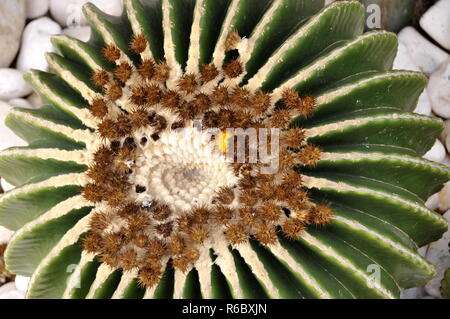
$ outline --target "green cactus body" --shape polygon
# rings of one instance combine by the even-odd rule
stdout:
[[[16,232],[5,254],[6,266],[12,273],[31,277],[27,298],[397,298],[401,289],[425,284],[435,273],[433,266],[417,253],[417,248],[439,238],[448,226],[443,218],[423,205],[426,198],[440,189],[450,176],[448,168],[421,158],[434,142],[443,127],[440,119],[411,113],[427,79],[417,72],[391,70],[397,47],[396,35],[383,31],[364,32],[364,7],[356,1],[338,1],[326,7],[319,0],[125,0],[123,17],[106,16],[90,3],[83,8],[94,32],[88,44],[63,35],[52,38],[59,53],[47,54],[52,73],[30,71],[26,77],[46,103],[40,110],[15,109],[7,118],[5,123],[30,145],[6,150],[0,154],[0,175],[17,187],[0,197],[0,224]],[[261,161],[246,163],[227,161],[224,156],[234,144],[226,128],[280,128],[279,171],[263,175]],[[194,125],[199,119],[203,128],[218,128],[214,139]],[[271,137],[269,144],[273,150],[277,140]],[[248,142],[246,152],[255,146]]]

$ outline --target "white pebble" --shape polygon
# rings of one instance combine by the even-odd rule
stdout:
[[[0,139],[0,150],[1,150],[15,146],[23,146],[27,145],[27,143],[15,135],[4,123],[6,117],[9,112],[12,108],[11,106],[4,102],[0,100],[0,134],[1,138]]]
[[[440,64],[449,58],[449,54],[432,43],[426,39],[416,30],[412,27],[405,27],[398,35],[399,41],[403,43],[407,47],[409,55],[410,55],[415,65],[417,65],[420,69],[422,71],[428,74],[431,74],[437,70]]]
[[[435,4],[424,14],[420,20],[420,25],[424,31],[425,31],[435,40],[443,47],[450,50],[450,0],[440,0]]]
[[[416,108],[414,111],[416,113],[429,116],[430,114],[431,116],[431,104],[427,89],[425,89],[419,97]]]
[[[421,70],[418,66],[414,61],[411,56],[408,48],[404,43],[400,41],[398,44],[398,47],[397,54],[394,60],[393,65],[393,69],[400,70],[408,70],[417,71],[421,72]]]
[[[26,293],[30,279],[30,277],[18,276],[16,276],[15,281],[15,283],[16,289],[22,292]]]
[[[426,207],[431,210],[435,210],[439,208],[439,195],[440,194],[436,193],[432,195],[431,195],[427,200],[425,204]]]
[[[431,102],[433,112],[438,115],[449,120],[450,116],[450,58],[444,62],[441,66],[430,78],[428,86],[428,90]]]
[[[42,17],[29,23],[25,28],[22,39],[22,45],[17,62],[17,68],[25,72],[31,69],[38,69],[44,71],[48,71],[48,65],[45,56],[45,52],[54,51],[53,47],[50,41],[52,35],[61,33],[61,27],[55,22],[47,17]]]
[[[398,70],[408,70],[422,72],[418,65],[414,61],[411,56],[408,47],[403,43],[399,41],[398,47],[397,54],[393,64],[393,69]],[[420,96],[415,110],[413,111],[416,113],[426,115],[431,115],[431,103],[429,98],[428,91],[425,89]]]
[[[446,155],[445,149],[442,143],[437,139],[432,147],[423,157],[424,158],[431,161],[437,162],[441,162],[445,157],[445,153]]]
[[[2,226],[0,226],[0,244],[6,243],[9,242],[10,238],[12,237],[13,233],[12,231]]]
[[[449,240],[450,242],[450,229],[443,235],[443,237],[437,241],[430,244],[426,255],[426,259],[436,266],[437,275],[430,281],[429,281],[425,287],[426,292],[433,297],[437,298],[441,298],[440,289],[440,282],[443,277],[444,271],[450,267]],[[443,215],[450,222],[450,211],[448,211]]]
[[[445,146],[447,150],[448,153],[450,153],[450,120],[446,120],[444,123],[444,129],[442,133],[441,134],[441,140]]]
[[[6,192],[13,189],[14,187],[15,189],[15,186],[10,184],[3,179],[0,180],[2,188],[5,192]]]
[[[423,246],[418,249],[418,253],[423,257],[425,257],[428,249],[429,247],[429,245],[424,245],[426,246]]]
[[[25,295],[24,293],[16,289],[14,282],[10,282],[0,287],[0,299],[24,299]]]
[[[444,141],[444,143],[448,153],[450,153],[450,135],[448,135]]]
[[[450,209],[450,182],[447,182],[439,193],[438,192],[439,198],[439,208],[441,211],[445,211],[449,209]]]
[[[446,137],[450,135],[450,119],[445,121],[444,122],[444,128],[441,134],[441,138],[443,141],[447,138]]]
[[[36,93],[32,93],[27,99],[27,100],[31,105],[34,108],[40,108],[43,104],[41,97]]]
[[[7,100],[22,97],[30,94],[32,91],[31,87],[26,82],[23,78],[23,72],[19,71],[15,69],[2,68],[0,71],[0,99]]]
[[[37,18],[46,14],[49,8],[49,0],[26,0],[26,15],[28,19],[33,19]]]
[[[111,15],[121,15],[122,11],[122,1],[118,0],[54,0],[50,0],[50,10],[52,17],[64,27],[69,26],[74,26],[87,25],[87,21],[82,12],[82,5],[86,3],[86,2],[90,2],[97,6],[100,10]]]
[[[25,0],[2,0],[0,3],[0,55],[0,68],[9,67],[17,54],[20,44],[20,40],[25,23]]]
[[[443,161],[440,162],[440,163],[449,167],[450,169],[450,157],[447,153]]]
[[[400,295],[400,299],[417,299],[424,298],[426,295],[426,293],[423,287],[414,287],[416,288],[411,288],[401,291]]]
[[[33,107],[26,99],[20,98],[16,98],[8,101],[8,105],[9,103],[11,106],[23,108],[33,108]]]
[[[86,42],[90,39],[91,31],[91,30],[90,26],[74,26],[76,27],[71,27],[63,29],[62,33],[72,37],[80,40]]]

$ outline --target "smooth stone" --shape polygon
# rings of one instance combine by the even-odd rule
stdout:
[[[432,109],[434,113],[446,119],[450,119],[450,58],[444,62],[436,72],[431,75],[428,85],[428,90],[431,102]]]
[[[31,109],[34,107],[25,99],[20,98],[16,98],[8,101],[8,104],[15,107],[26,108]]]
[[[450,135],[450,119],[445,121],[444,122],[444,128],[441,134],[441,140],[444,141],[447,137],[448,136]]]
[[[32,89],[24,79],[23,76],[23,72],[15,69],[7,68],[2,68],[0,71],[0,99],[4,100],[8,100],[21,97],[28,95],[32,92]]]
[[[53,18],[64,27],[69,26],[79,26],[88,24],[86,19],[82,11],[82,7],[85,3],[90,2],[97,6],[99,9],[108,14],[117,16],[121,15],[122,11],[122,1],[118,0],[50,0],[50,12]]]
[[[49,0],[26,0],[26,15],[28,19],[33,19],[37,18],[46,14],[49,8]]]
[[[400,295],[400,299],[420,299],[426,297],[426,292],[424,288],[422,287],[414,287],[416,288],[411,288],[401,291]]]
[[[0,180],[2,188],[5,192],[11,190],[15,188],[15,186],[11,184],[10,184],[3,179]]]
[[[450,0],[440,0],[427,10],[420,20],[420,25],[424,31],[443,47],[450,51]]]
[[[43,104],[41,97],[36,93],[32,93],[27,99],[27,100],[31,105],[34,108],[40,108]]]
[[[420,96],[419,97],[416,108],[414,111],[415,113],[429,116],[430,115],[432,114],[431,107],[431,103],[427,89],[424,89],[424,90]]]
[[[425,206],[431,210],[435,210],[446,211],[450,208],[450,182],[447,182],[442,189],[438,192],[430,196],[427,200],[425,204]]]
[[[408,47],[403,43],[399,41],[398,47],[397,54],[394,60],[393,69],[398,70],[409,70],[413,71],[422,72],[418,65],[414,61],[409,53]],[[416,113],[426,115],[431,115],[431,103],[429,98],[428,91],[425,89],[420,96],[415,110],[413,111]]]
[[[450,157],[447,153],[443,161],[440,162],[440,163],[449,167],[450,169]]]
[[[439,209],[442,211],[448,211],[446,210],[450,209],[450,182],[447,182],[438,194],[439,196]]]
[[[444,144],[446,148],[448,153],[450,153],[450,135],[448,135],[444,141]]]
[[[90,26],[79,26],[77,27],[72,27],[66,28],[62,30],[62,33],[85,42],[87,42],[90,38],[91,34],[91,30]]]
[[[444,123],[444,129],[442,133],[441,134],[441,140],[445,146],[447,150],[447,153],[450,153],[450,120],[446,120]]]
[[[428,249],[429,247],[429,245],[424,245],[426,246],[423,246],[418,249],[418,253],[423,257],[425,257]]]
[[[420,69],[422,71],[428,74],[435,72],[444,61],[449,58],[449,54],[432,43],[425,38],[416,30],[412,27],[409,26],[402,29],[398,35],[398,39],[408,48],[408,52],[414,62]]]
[[[445,158],[446,152],[442,142],[437,139],[432,147],[432,148],[422,157],[428,160],[436,162],[440,162]]]
[[[44,71],[48,71],[48,66],[45,55],[46,52],[54,51],[53,45],[51,43],[50,39],[52,35],[61,33],[61,27],[54,21],[47,17],[42,17],[29,23],[25,28],[22,39],[22,45],[17,62],[17,69],[25,72],[31,69],[36,69]]]
[[[417,64],[415,63],[410,54],[408,48],[403,42],[399,42],[398,45],[397,55],[396,56],[393,63],[393,69],[398,70],[409,70],[421,72],[421,70]]]
[[[0,244],[6,243],[9,242],[9,241],[13,234],[13,231],[10,230],[2,226],[0,226]]]
[[[25,0],[2,0],[0,3],[0,53],[0,68],[9,67],[13,61],[19,49],[22,32],[25,25]]]
[[[429,197],[425,203],[425,205],[428,209],[433,210],[435,210],[439,208],[439,195],[437,192]]]
[[[14,282],[10,282],[0,287],[0,299],[24,299],[25,295],[24,293],[16,289],[15,284]]]
[[[16,289],[22,292],[26,293],[30,279],[30,277],[18,276],[16,276],[15,279],[15,285]]]
[[[0,100],[0,137],[1,135],[0,142],[0,151],[4,149],[9,148],[15,146],[26,146],[27,143],[14,134],[4,123],[6,117],[9,112],[13,107],[4,102]]]
[[[449,252],[450,230],[448,230],[441,239],[430,244],[425,258],[435,265],[437,274],[433,279],[429,281],[425,287],[426,292],[431,296],[437,298],[441,298],[440,287],[440,282],[446,269],[450,268],[450,256]],[[447,211],[443,216],[450,222],[450,211]]]

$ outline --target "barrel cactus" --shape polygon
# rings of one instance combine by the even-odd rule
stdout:
[[[46,55],[52,73],[33,70],[25,76],[46,103],[40,110],[14,109],[5,123],[30,145],[8,149],[0,153],[0,175],[16,187],[0,198],[0,224],[16,231],[5,253],[6,266],[12,273],[31,277],[27,298],[397,298],[401,289],[425,284],[435,273],[433,266],[417,254],[417,248],[440,237],[447,228],[444,218],[424,206],[424,199],[441,188],[450,176],[448,168],[420,158],[431,146],[443,127],[439,119],[412,113],[427,79],[418,72],[391,70],[397,47],[396,35],[381,30],[363,34],[365,9],[358,1],[339,1],[325,7],[322,0],[125,0],[122,17],[107,16],[90,3],[83,8],[94,34],[87,43],[60,34],[51,40],[59,52]],[[238,156],[234,127],[248,133],[248,141],[241,144],[244,156]]]

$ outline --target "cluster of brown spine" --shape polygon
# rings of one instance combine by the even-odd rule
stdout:
[[[185,74],[178,79],[176,89],[168,89],[166,83],[170,74],[170,69],[166,62],[143,58],[137,67],[121,61],[122,52],[112,44],[102,50],[106,60],[116,64],[114,72],[99,70],[93,74],[92,81],[104,91],[102,98],[97,98],[90,102],[92,115],[100,121],[97,130],[100,138],[104,140],[103,146],[96,150],[87,174],[90,180],[83,190],[84,197],[96,205],[96,209],[91,213],[90,232],[84,239],[84,250],[100,256],[101,260],[114,268],[121,268],[126,271],[137,270],[142,283],[149,288],[157,284],[168,261],[178,270],[185,272],[198,260],[202,249],[209,249],[207,243],[212,231],[221,232],[231,245],[240,245],[252,238],[264,245],[276,244],[279,232],[292,239],[299,237],[308,225],[326,225],[330,220],[332,212],[328,206],[313,204],[309,199],[308,193],[302,185],[302,178],[294,168],[302,165],[313,166],[320,158],[320,149],[306,143],[304,131],[300,128],[290,126],[291,119],[296,116],[308,116],[313,110],[315,102],[312,96],[300,96],[295,90],[286,90],[277,106],[270,93],[260,91],[252,92],[241,86],[217,84],[214,89],[205,92],[204,85],[218,79],[233,79],[241,76],[245,69],[237,57],[219,68],[212,64],[203,65],[198,74]],[[233,187],[220,188],[209,204],[193,208],[189,211],[172,211],[166,203],[155,200],[148,203],[137,202],[134,195],[145,192],[148,185],[136,185],[132,183],[137,158],[148,143],[158,143],[161,132],[189,126],[192,120],[201,120],[204,128],[278,128],[282,130],[279,159],[281,168],[278,173],[270,175],[260,173],[261,163],[234,163],[229,165],[240,181]],[[133,52],[140,54],[146,50],[148,44],[143,35],[133,37],[130,46]],[[227,44],[228,50],[235,50],[240,38],[237,33],[232,33]],[[120,108],[115,101],[123,98],[125,93],[128,105],[127,110]],[[151,128],[151,134],[137,138],[135,133],[143,128]],[[164,116],[168,112],[174,115],[171,119]]]

